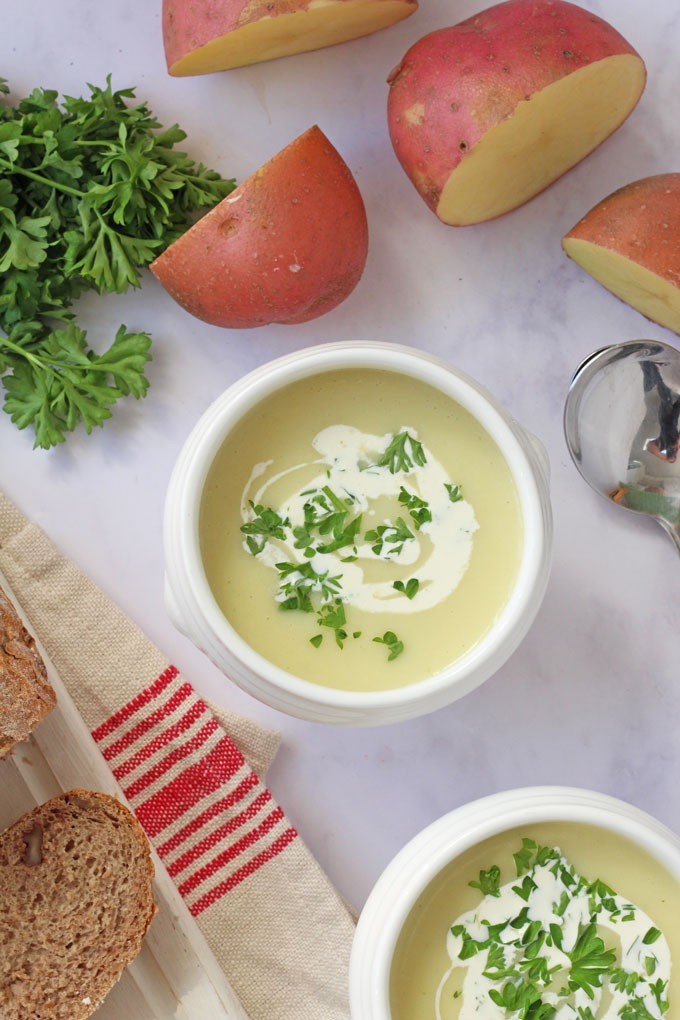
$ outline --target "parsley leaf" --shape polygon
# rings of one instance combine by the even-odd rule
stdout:
[[[630,1001],[623,1006],[619,1012],[619,1016],[624,1020],[654,1020],[653,1016],[646,1007],[644,1001],[641,997],[633,997]]]
[[[627,971],[623,968],[619,967],[612,970],[609,980],[611,985],[617,990],[623,992],[629,996],[631,996],[641,979],[637,973]]]
[[[568,984],[572,992],[582,988],[590,999],[594,998],[593,989],[601,986],[603,977],[613,966],[616,962],[616,952],[612,949],[606,950],[603,941],[597,934],[596,924],[591,922],[580,932],[573,949],[568,955],[572,965],[570,971]]]
[[[530,868],[534,857],[537,846],[535,841],[525,837],[522,841],[522,849],[513,855],[516,867],[517,875],[519,877]]]
[[[486,871],[480,869],[478,881],[471,881],[467,884],[473,888],[479,888],[484,895],[500,896],[500,880],[501,874],[500,869],[497,865],[493,865]]]
[[[429,508],[429,503],[416,495],[408,492],[404,486],[401,486],[399,496],[399,503],[406,506],[418,530],[425,524],[432,521],[432,514]]]
[[[462,487],[458,484],[443,483],[448,492],[450,502],[454,503],[463,500]]]
[[[374,637],[373,641],[377,643],[384,643],[389,649],[388,661],[392,661],[403,652],[404,648],[403,642],[399,640],[394,632],[388,631],[383,634],[383,637]]]
[[[398,555],[403,547],[404,542],[415,537],[402,518],[398,516],[396,524],[379,525],[377,529],[367,531],[364,536],[365,540],[372,543],[372,551],[376,556],[393,554]],[[393,545],[383,553],[383,548],[385,544]]]
[[[289,525],[288,519],[282,517],[271,508],[266,508],[249,500],[249,504],[254,515],[253,519],[240,527],[241,532],[246,535],[263,535],[281,540],[285,540],[285,533],[283,529]],[[285,566],[292,566],[297,570],[297,564]]]
[[[418,440],[411,436],[409,432],[405,431],[394,435],[391,441],[378,461],[376,466],[387,467],[392,474],[403,471],[408,472],[415,465],[422,466],[427,462],[422,445]],[[410,455],[406,448],[408,442],[410,450]]]
[[[398,580],[393,583],[393,588],[402,593],[410,600],[414,598],[419,589],[419,581],[416,577],[409,579],[405,585],[403,581]]]
[[[346,619],[344,605],[338,598],[334,603],[322,606],[318,616],[318,622],[320,626],[324,626],[334,630],[336,643],[341,650],[344,642],[348,635],[344,628],[346,624]]]
[[[138,398],[144,396],[149,383],[143,375],[143,366],[149,358],[150,339],[145,333],[128,333],[125,326],[120,327],[109,350],[99,356],[87,348],[85,332],[70,322],[65,329],[48,333],[39,348],[26,336],[23,343],[0,337],[0,347],[5,346],[5,356],[1,365],[6,371],[2,378],[6,393],[4,408],[20,429],[32,424],[36,435],[35,445],[44,448],[63,442],[67,431],[73,431],[81,421],[88,434],[111,416],[110,406],[122,396],[131,394]]]

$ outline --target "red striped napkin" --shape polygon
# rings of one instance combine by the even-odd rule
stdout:
[[[176,668],[169,666],[158,679],[92,731],[93,735],[137,816],[195,918],[282,851],[298,836],[244,757],[188,682],[183,682]]]
[[[353,925],[345,907],[260,778],[275,752],[277,737],[253,723],[206,704],[133,623],[72,563],[60,555],[38,528],[28,523],[0,492],[0,565],[138,818],[215,953],[251,1020],[348,1020],[347,972]]]

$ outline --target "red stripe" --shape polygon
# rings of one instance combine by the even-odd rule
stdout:
[[[182,760],[200,748],[209,738],[213,734],[220,729],[216,719],[211,718],[191,739],[181,746],[172,749],[168,755],[124,790],[126,797],[131,800],[139,795],[145,789],[163,775],[178,762]]]
[[[176,849],[190,836],[219,814],[227,810],[242,799],[248,792],[260,783],[258,778],[252,771],[228,796],[220,799],[211,805],[164,843],[156,849],[160,856],[164,857]]]
[[[254,873],[263,865],[275,857],[296,838],[298,832],[293,828],[289,828],[271,845],[198,900],[189,908],[192,915],[196,917],[206,909],[211,906],[242,881]]]
[[[282,809],[278,807],[259,825],[227,848],[213,859],[195,872],[178,887],[180,894],[184,897],[201,883],[221,869],[224,865],[261,839],[284,817]]]
[[[271,800],[271,794],[265,789],[246,809],[230,819],[192,847],[174,862],[167,866],[168,873],[173,877],[177,875],[209,850],[216,846],[220,841],[257,815],[263,806]]]
[[[175,691],[170,699],[162,706],[140,721],[115,742],[102,750],[103,757],[109,762],[173,712],[193,693],[190,684],[184,683]],[[198,701],[199,714],[206,709],[205,703]]]
[[[205,704],[199,701],[174,724],[141,747],[132,756],[123,763],[113,768],[114,775],[120,781],[136,769],[145,761],[162,748],[178,737],[193,725],[202,714],[208,710]]]
[[[199,761],[191,765],[159,791],[135,808],[136,815],[149,837],[153,839],[168,826],[172,824],[199,801],[213,793],[234,775],[245,763],[242,754],[226,734],[214,748]]]
[[[100,742],[104,737],[109,735],[140,708],[152,701],[160,692],[166,688],[171,681],[179,675],[178,670],[171,664],[152,685],[141,692],[132,700],[124,706],[98,727],[91,733],[96,742]]]

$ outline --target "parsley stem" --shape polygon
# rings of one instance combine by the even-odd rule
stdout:
[[[52,370],[61,368],[66,369],[71,369],[76,367],[73,363],[63,362],[43,357],[39,357],[24,348],[20,345],[16,344],[4,336],[0,335],[0,348],[4,346],[16,353],[21,355],[33,364],[36,368],[51,371],[53,375],[57,376],[57,372]],[[111,370],[105,365],[90,364],[86,366],[88,371],[100,371],[107,372]]]
[[[38,357],[33,353],[14,343],[7,338],[0,336],[0,346],[4,346],[27,359],[34,367],[38,371],[47,371],[58,379],[58,373],[47,363],[43,359]],[[73,367],[65,365],[61,367]],[[53,364],[58,365],[58,363]]]
[[[0,157],[0,167],[4,167],[14,173],[20,174],[38,182],[46,185],[55,190],[59,190],[67,194],[80,198],[84,198],[86,193],[57,182],[51,178],[46,177],[23,167],[20,167]]]

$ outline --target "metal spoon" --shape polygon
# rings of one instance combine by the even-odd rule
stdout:
[[[574,374],[565,404],[564,428],[567,445],[578,470],[593,489],[626,509],[651,516],[664,528],[680,553],[680,352],[666,344],[641,340],[612,345],[596,351],[583,361]]]

